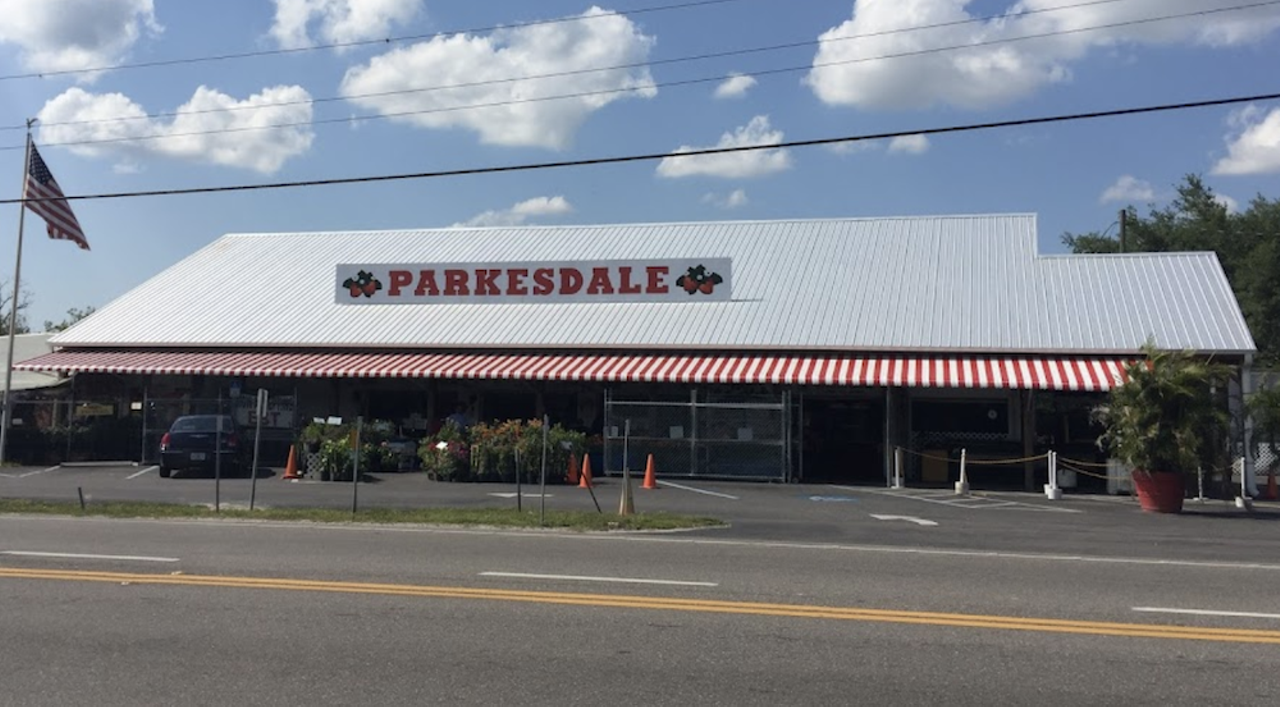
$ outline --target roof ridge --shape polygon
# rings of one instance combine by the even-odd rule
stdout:
[[[846,223],[875,221],[974,220],[1005,220],[1037,218],[1036,212],[1009,212],[1005,213],[934,214],[878,216],[717,220],[656,221],[571,224],[528,224],[505,226],[458,226],[314,231],[225,233],[223,237],[262,237],[332,235],[357,235],[389,233],[470,232],[488,232],[544,230],[595,229],[636,227],[647,228],[682,226],[710,226],[717,227],[743,225],[770,225],[786,223]]]

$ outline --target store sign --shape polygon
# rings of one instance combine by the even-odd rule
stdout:
[[[247,429],[256,427],[260,415],[263,428],[292,428],[294,424],[294,412],[295,404],[292,397],[269,397],[264,405],[259,408],[259,401],[255,398],[246,399],[234,408],[233,413],[237,425]]]
[[[700,259],[433,264],[338,264],[335,271],[335,301],[340,304],[549,303],[580,302],[706,302],[731,300],[731,260],[727,258]]]

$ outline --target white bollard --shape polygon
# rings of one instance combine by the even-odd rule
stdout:
[[[967,471],[966,467],[967,459],[967,450],[962,448],[960,460],[960,480],[955,485],[955,493],[958,495],[964,495],[969,493],[969,483],[967,477]]]
[[[1044,488],[1047,499],[1052,500],[1060,500],[1062,497],[1062,491],[1058,486],[1057,463],[1057,453],[1051,450],[1048,454],[1048,474],[1049,482]]]
[[[1208,500],[1204,494],[1204,483],[1203,468],[1198,466],[1197,471],[1197,496],[1191,500],[1202,503]]]
[[[904,489],[903,478],[903,452],[902,448],[895,448],[894,461],[893,485],[892,488],[897,489]]]

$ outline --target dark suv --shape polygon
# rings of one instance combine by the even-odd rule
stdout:
[[[190,415],[177,418],[162,438],[160,444],[160,463],[159,474],[161,478],[168,478],[174,469],[199,469],[212,474],[221,458],[221,475],[229,476],[238,475],[247,467],[240,432],[230,415]]]

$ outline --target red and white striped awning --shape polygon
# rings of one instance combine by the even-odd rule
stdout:
[[[828,354],[660,354],[648,355],[599,352],[586,354],[374,352],[103,350],[69,350],[47,354],[15,365],[15,370],[57,372],[264,377],[491,379],[563,381],[911,387],[1031,389],[1105,391],[1123,379],[1124,358],[1031,356],[995,357]]]

